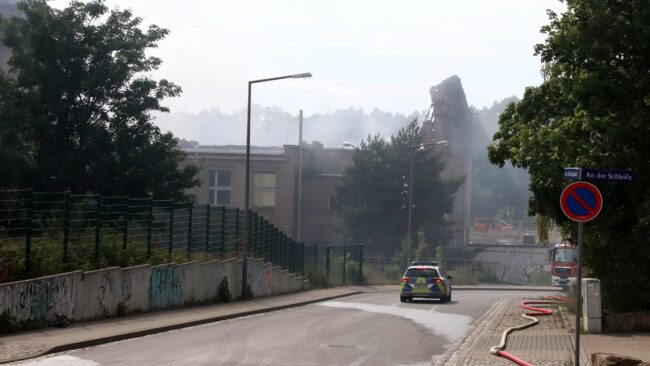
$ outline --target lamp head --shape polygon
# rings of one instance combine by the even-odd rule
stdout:
[[[303,73],[299,74],[295,74],[290,77],[292,78],[311,78],[312,76],[312,74],[310,73]]]

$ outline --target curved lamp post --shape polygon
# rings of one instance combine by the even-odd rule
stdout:
[[[445,140],[409,146],[409,170],[408,193],[408,217],[407,240],[407,268],[411,262],[411,238],[412,216],[412,210],[413,204],[412,205],[413,188],[412,190],[413,182],[413,151],[418,148],[427,147],[425,146],[447,145],[449,142]]]
[[[250,197],[250,138],[251,94],[252,84],[292,78],[294,79],[301,78],[309,78],[313,75],[310,73],[302,73],[297,74],[254,80],[248,82],[247,124],[246,147],[245,167],[246,171],[245,176],[245,199],[244,222],[244,233],[242,243],[241,241],[244,256],[243,260],[242,275],[242,296],[246,295],[246,288],[248,284],[247,277],[247,268],[248,246],[250,238],[249,232],[250,206],[249,195]]]

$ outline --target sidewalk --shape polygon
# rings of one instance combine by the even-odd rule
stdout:
[[[468,365],[473,366],[516,365],[505,359],[491,355],[488,350],[493,346],[499,345],[503,331],[510,327],[530,322],[521,316],[523,310],[520,306],[523,299],[500,299],[482,316],[474,322],[473,326],[461,340],[452,345],[436,362],[435,366],[447,366]],[[565,366],[574,365],[575,353],[574,334],[575,316],[566,312],[561,306],[560,311],[548,316],[538,316],[539,324],[523,330],[510,333],[505,350],[516,357],[537,366]],[[591,353],[602,352],[637,358],[646,361],[650,361],[650,334],[581,334],[580,365],[591,366]]]
[[[212,322],[288,308],[358,294],[360,288],[341,287],[335,288],[311,290],[302,292],[256,299],[249,301],[237,301],[226,304],[216,304],[175,309],[120,317],[97,321],[74,323],[66,328],[47,328],[0,337],[0,364],[12,362],[67,350],[85,347],[177,329]]]

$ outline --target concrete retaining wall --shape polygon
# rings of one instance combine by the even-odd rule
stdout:
[[[19,322],[33,322],[44,325],[109,317],[117,315],[120,306],[129,311],[149,311],[172,308],[192,304],[212,302],[216,300],[219,286],[225,277],[234,300],[241,296],[242,274],[242,262],[233,259],[224,261],[192,262],[180,264],[146,265],[124,268],[115,267],[86,272],[80,271],[16,282],[0,284],[0,313],[7,311]],[[290,275],[288,271],[264,262],[260,259],[248,261],[248,281],[256,298],[303,290],[305,286],[303,278]]]
[[[539,272],[550,272],[550,265],[548,257],[548,248],[539,246],[521,245],[471,245],[474,247],[479,247],[484,250],[477,254],[473,261],[485,265],[492,266],[499,280],[506,283],[519,284],[527,284],[532,273]]]
[[[74,294],[74,285],[79,282],[83,272],[79,271],[29,280],[0,284],[0,313],[7,310],[19,322],[25,322],[29,321],[44,325],[58,323],[63,320],[72,319],[76,302]]]
[[[611,332],[633,332],[650,331],[650,312],[646,311],[647,312],[637,312],[617,314],[610,314],[605,317],[605,325],[607,330]]]

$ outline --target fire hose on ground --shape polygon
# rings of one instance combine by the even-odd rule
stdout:
[[[553,313],[550,309],[541,308],[530,306],[533,305],[550,305],[559,302],[567,302],[572,300],[556,296],[544,297],[550,300],[534,300],[522,302],[521,307],[530,312],[526,312],[520,315],[531,322],[519,326],[511,327],[505,330],[502,335],[500,345],[491,347],[489,352],[493,355],[505,358],[521,366],[535,366],[510,354],[504,351],[506,347],[508,335],[512,332],[525,329],[540,323],[536,316],[545,316]]]

